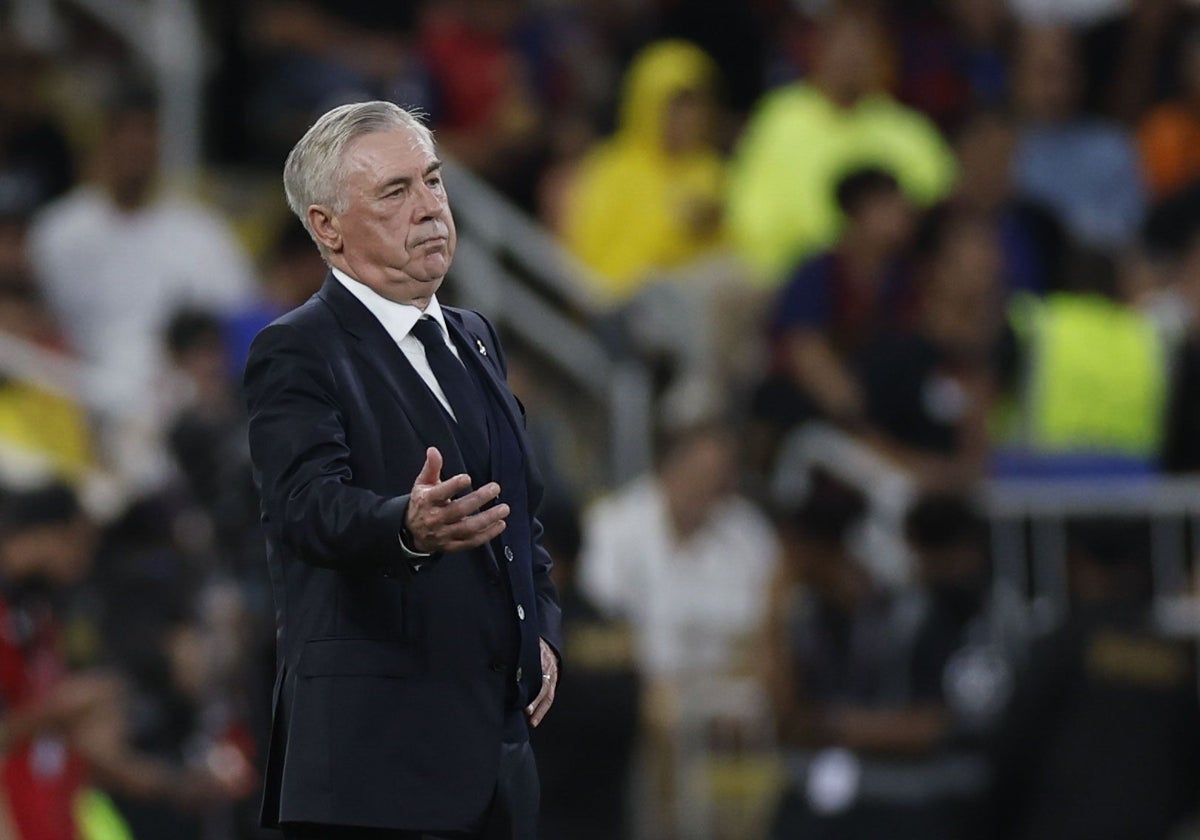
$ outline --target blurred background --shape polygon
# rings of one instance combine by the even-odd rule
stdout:
[[[460,236],[446,300],[484,311],[505,336],[512,386],[525,404],[548,490],[543,519],[565,610],[566,665],[555,709],[537,733],[546,840],[905,840],[1145,840],[1195,838],[1200,789],[1200,478],[1200,5],[1173,0],[0,0],[0,837],[21,840],[249,840],[274,836],[255,827],[274,666],[274,617],[246,441],[240,373],[253,334],[319,288],[326,268],[282,199],[282,159],[317,114],[339,103],[380,97],[423,110],[436,131]]]

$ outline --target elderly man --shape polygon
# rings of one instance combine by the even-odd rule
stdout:
[[[319,294],[259,333],[250,351],[245,377],[251,444],[277,608],[278,668],[263,814],[264,824],[282,826],[285,838],[533,838],[539,788],[526,725],[538,726],[555,698],[561,616],[536,513],[542,491],[525,434],[521,408],[505,384],[505,360],[492,326],[477,313],[440,306],[436,294],[453,260],[456,234],[431,133],[409,113],[388,102],[342,105],[322,116],[293,148],[284,169],[286,196],[331,269]]]

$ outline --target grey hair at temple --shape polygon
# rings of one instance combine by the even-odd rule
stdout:
[[[313,205],[325,206],[335,213],[345,211],[345,197],[342,193],[342,163],[345,150],[355,140],[367,134],[399,128],[410,128],[416,141],[428,144],[430,150],[435,148],[432,132],[422,121],[420,115],[385,101],[371,101],[342,105],[323,114],[308,130],[292,149],[285,163],[283,180],[288,205],[321,249],[308,221],[308,208]]]

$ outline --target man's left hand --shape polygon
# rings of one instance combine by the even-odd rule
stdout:
[[[537,727],[545,716],[554,702],[558,676],[558,660],[557,656],[551,647],[544,639],[540,639],[540,653],[542,677],[542,689],[532,703],[525,709],[530,718],[532,726]]]

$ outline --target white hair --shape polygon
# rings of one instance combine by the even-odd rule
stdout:
[[[342,159],[348,145],[363,135],[399,128],[411,129],[418,142],[425,142],[431,150],[435,148],[432,134],[419,115],[386,101],[370,101],[339,106],[321,115],[292,149],[285,162],[283,179],[287,203],[323,253],[325,249],[315,235],[308,220],[308,208],[313,205],[327,206],[336,214],[346,209],[346,197],[341,189],[343,180]]]

